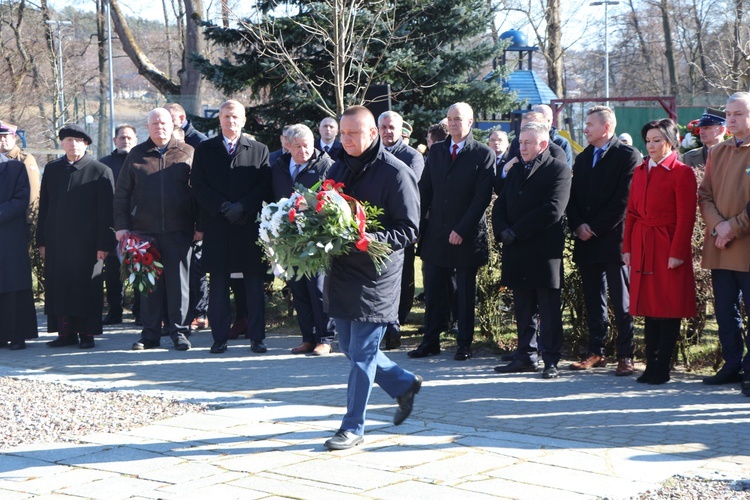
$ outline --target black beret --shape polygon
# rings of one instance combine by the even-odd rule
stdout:
[[[89,145],[93,143],[92,138],[87,134],[83,128],[76,124],[69,124],[62,127],[59,131],[58,136],[61,141],[68,137],[73,137],[82,138]]]

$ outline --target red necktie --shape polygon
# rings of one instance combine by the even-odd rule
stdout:
[[[455,144],[452,146],[452,150],[451,155],[452,160],[455,160],[457,156],[458,150],[458,146],[459,145]]]

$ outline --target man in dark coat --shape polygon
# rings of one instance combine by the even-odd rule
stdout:
[[[52,347],[78,344],[81,349],[94,348],[94,336],[102,333],[103,283],[103,262],[114,246],[112,206],[114,182],[111,170],[86,153],[86,148],[93,140],[79,125],[66,125],[59,130],[59,138],[66,155],[46,165],[41,188],[37,244],[45,264],[45,312],[48,316],[48,332],[58,332],[58,338],[47,344]]]
[[[152,243],[160,253],[163,272],[152,292],[141,296],[141,318],[143,325],[140,339],[131,346],[133,350],[159,348],[166,303],[166,334],[170,336],[177,350],[186,351],[192,346],[187,338],[189,334],[189,273],[192,242],[202,236],[195,230],[196,212],[190,186],[190,173],[194,149],[173,136],[173,123],[169,112],[163,108],[157,108],[149,112],[147,119],[149,138],[131,150],[125,161],[116,186],[114,212],[116,236],[119,242],[131,231],[137,232]]]
[[[305,124],[295,124],[285,128],[284,136],[289,152],[284,154],[271,166],[273,191],[273,198],[277,201],[283,198],[287,198],[292,194],[295,183],[309,188],[325,178],[333,162],[328,155],[319,151],[314,148],[314,137],[312,132]],[[317,277],[303,277],[287,281],[287,285],[292,292],[293,302],[302,336],[302,344],[290,350],[292,354],[302,354],[325,355],[331,352],[335,331],[335,324],[324,311],[323,297],[324,273],[318,273]]]
[[[419,202],[416,177],[406,165],[383,149],[373,115],[366,107],[354,106],[344,111],[341,121],[343,151],[330,171],[329,177],[344,184],[344,193],[384,210],[378,219],[383,228],[368,234],[371,239],[388,243],[393,251],[379,273],[369,256],[364,252],[354,249],[348,254],[334,258],[325,281],[324,300],[329,315],[335,319],[339,337],[339,345],[351,362],[347,392],[347,411],[338,430],[333,437],[325,442],[327,449],[338,450],[351,448],[363,442],[366,409],[373,383],[377,382],[399,404],[393,423],[398,426],[411,414],[415,395],[420,390],[422,378],[401,368],[386,357],[378,348],[388,323],[396,322],[404,248],[414,242],[417,236],[419,216]]]
[[[474,327],[477,269],[488,261],[488,240],[485,212],[491,200],[494,174],[495,154],[489,147],[474,140],[472,136],[473,110],[467,103],[455,103],[448,109],[448,127],[450,136],[444,142],[433,144],[429,154],[429,167],[424,172],[420,182],[421,206],[423,229],[420,245],[424,269],[425,307],[425,335],[419,347],[407,354],[417,358],[440,353],[440,333],[445,311],[451,307],[448,291],[454,268],[456,273],[457,315],[458,327],[456,360],[462,361],[470,358]]]
[[[195,196],[201,210],[201,223],[204,234],[204,246],[203,267],[210,275],[209,300],[209,318],[214,342],[211,348],[212,353],[226,352],[231,325],[231,315],[229,291],[230,274],[242,272],[246,292],[248,311],[248,329],[252,352],[263,353],[267,351],[265,344],[264,278],[267,268],[262,256],[262,249],[257,244],[259,224],[257,218],[264,201],[272,201],[271,172],[268,162],[269,153],[267,146],[243,136],[242,129],[246,121],[245,110],[239,101],[229,100],[220,105],[219,119],[222,133],[200,145],[196,152],[191,179]]]
[[[568,165],[551,157],[548,150],[549,138],[546,123],[531,122],[521,129],[519,140],[523,164],[517,165],[510,170],[503,189],[493,208],[492,217],[493,229],[497,240],[502,241],[502,284],[513,290],[518,336],[518,349],[512,362],[508,365],[496,367],[495,371],[502,373],[536,371],[538,354],[535,340],[537,323],[535,317],[538,309],[541,326],[538,341],[545,367],[542,378],[557,378],[557,367],[563,340],[561,301],[562,277],[562,262],[565,234],[563,216],[570,195],[571,171]]]
[[[26,212],[30,197],[29,179],[22,161],[10,160],[0,152],[0,317],[5,318],[0,333],[0,347],[7,347],[11,350],[20,350],[26,348],[25,340],[38,337],[37,322],[32,289],[32,274],[29,253],[29,234],[26,222]]]
[[[550,106],[543,104],[539,104],[532,107],[532,111],[542,113],[544,117],[545,123],[549,126],[550,140],[551,144],[555,144],[563,150],[566,156],[566,161],[570,168],[573,164],[573,151],[570,142],[564,137],[560,135],[557,128],[553,124],[553,112]]]
[[[337,138],[339,129],[337,121],[331,117],[327,117],[320,121],[319,127],[320,139],[316,149],[326,153],[335,161],[342,150],[342,144]]]
[[[574,166],[570,201],[567,208],[568,222],[575,235],[573,260],[578,266],[581,275],[589,335],[589,353],[581,362],[570,364],[573,371],[606,366],[604,347],[608,326],[607,289],[614,312],[618,331],[616,345],[618,364],[615,375],[624,376],[633,374],[633,320],[629,312],[629,273],[622,259],[622,246],[625,216],[631,181],[635,167],[639,164],[640,155],[631,147],[622,144],[615,134],[616,118],[613,110],[604,106],[597,106],[588,110],[584,130],[589,146],[577,156]]]
[[[208,325],[207,314],[209,301],[208,292],[208,279],[202,265],[202,239],[195,239],[191,251],[191,258],[189,283],[190,291],[188,320],[192,329],[205,329]],[[180,104],[170,102],[163,107],[169,111],[172,118],[175,130],[182,130],[184,137],[183,142],[195,148],[202,142],[208,139],[206,135],[196,130],[187,118],[186,112]]]
[[[114,247],[105,260],[105,278],[107,302],[109,306],[109,310],[103,321],[104,325],[118,324],[122,323],[123,301],[123,284],[121,280],[120,263]],[[115,129],[115,136],[113,140],[115,147],[112,153],[98,160],[112,169],[115,185],[128,152],[137,144],[137,134],[134,126],[127,124],[120,124]],[[134,315],[136,308],[134,304]]]
[[[381,140],[385,149],[412,169],[416,175],[418,182],[424,169],[424,157],[415,149],[406,144],[403,139],[403,118],[397,113],[393,111],[387,111],[378,116],[378,127]],[[385,335],[385,350],[398,348],[401,344],[400,335],[400,325],[404,325],[413,305],[415,288],[415,272],[414,268],[415,256],[415,245],[409,245],[404,250],[404,263],[401,284],[401,292],[399,303],[398,323],[389,325]]]

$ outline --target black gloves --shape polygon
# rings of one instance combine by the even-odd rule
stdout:
[[[245,215],[244,208],[241,203],[237,202],[233,203],[225,202],[222,206],[220,210],[221,214],[231,223],[241,225],[246,223],[247,219]]]
[[[504,245],[509,245],[515,242],[516,238],[516,234],[515,233],[511,228],[507,228],[501,232],[500,237],[501,240]]]

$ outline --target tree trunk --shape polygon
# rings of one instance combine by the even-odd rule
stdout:
[[[662,23],[665,41],[665,56],[667,61],[667,65],[669,77],[669,91],[670,95],[675,96],[679,93],[678,77],[676,69],[675,56],[672,39],[672,32],[670,20],[670,11],[669,0],[661,0],[660,8],[662,16]]]
[[[121,11],[117,0],[110,0],[111,4],[111,15],[114,26],[123,46],[124,50],[136,67],[141,75],[145,77],[159,92],[166,96],[178,96],[182,93],[180,86],[171,81],[165,74],[152,63],[137,43]]]
[[[561,11],[560,0],[547,0],[547,6],[545,12],[547,43],[546,58],[547,56],[547,68],[548,84],[551,89],[559,98],[563,96],[563,53],[560,10]]]
[[[180,73],[181,87],[181,95],[180,100],[187,113],[195,115],[202,115],[202,81],[200,73],[195,67],[191,59],[192,55],[203,54],[205,43],[200,27],[201,18],[203,9],[202,0],[185,0],[186,27],[185,31],[186,35],[184,44],[183,67]]]
[[[110,147],[112,138],[109,137],[108,102],[108,84],[107,61],[106,7],[106,0],[97,0],[97,48],[99,76],[99,97],[100,105],[97,114],[98,123],[97,148],[100,157],[104,156]]]
[[[173,64],[172,53],[171,32],[170,32],[168,11],[167,7],[166,0],[162,0],[162,4],[164,17],[165,29],[165,35],[167,55],[167,77],[171,79],[174,74],[174,69]]]
[[[709,83],[707,77],[707,63],[705,50],[703,40],[704,25],[697,4],[697,0],[693,0],[694,19],[696,32],[696,40],[698,60],[702,78],[702,90],[707,93],[709,92]]]

